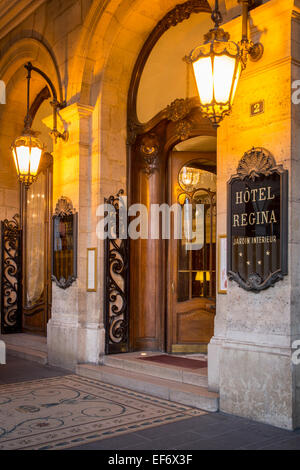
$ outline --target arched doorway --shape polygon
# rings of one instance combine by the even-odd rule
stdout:
[[[178,17],[168,37],[159,39],[173,24],[166,22],[165,30],[161,26],[166,18],[172,18],[172,12],[168,13],[149,37],[140,54],[134,70],[129,91],[128,108],[128,204],[144,204],[150,214],[152,205],[174,204],[177,200],[176,192],[179,188],[178,175],[183,167],[193,160],[198,162],[198,170],[212,175],[216,175],[216,131],[200,114],[198,97],[189,97],[196,95],[190,72],[181,67],[182,57],[174,55],[171,59],[180,71],[177,82],[171,75],[160,76],[160,65],[164,70],[165,61],[161,58],[166,50],[168,55],[174,43],[181,45],[178,54],[187,53],[202,32],[207,30],[210,19],[209,6],[202,3],[200,9],[198,3],[193,15]],[[208,343],[213,335],[215,304],[215,225],[208,230],[208,221],[204,222],[206,238],[202,251],[187,255],[188,259],[178,261],[181,251],[177,240],[153,239],[130,240],[130,305],[129,309],[130,327],[130,350],[135,351],[159,351],[174,353],[206,352]],[[192,201],[195,196],[206,212],[204,218],[212,220],[215,203],[213,188],[201,188],[207,198],[192,191],[185,195]],[[198,137],[198,147],[193,151],[181,152],[181,144]],[[211,139],[210,151],[205,151],[204,139]],[[153,67],[153,83],[147,76]],[[190,38],[188,44],[182,44],[183,38]],[[159,110],[159,103],[168,105]],[[181,297],[185,286],[187,295]],[[151,234],[151,220],[147,222]],[[168,97],[174,97],[173,101],[168,103]],[[168,89],[175,85],[173,92]],[[176,31],[176,24],[181,26]]]
[[[209,259],[204,263],[199,262],[185,270],[177,269],[177,260],[179,252],[177,244],[178,240],[148,239],[130,240],[130,342],[132,350],[145,350],[174,352],[204,352],[213,333],[213,317],[215,302],[215,244],[212,239],[215,227],[209,230],[209,243],[205,243],[205,252],[209,252]],[[178,122],[164,117],[164,112],[157,116],[158,123],[146,133],[137,136],[136,140],[130,147],[131,169],[129,194],[130,204],[140,203],[145,205],[150,213],[152,204],[175,204],[179,186],[178,175],[183,167],[193,161],[198,164],[203,174],[216,174],[216,152],[195,151],[192,157],[191,152],[173,152],[174,147],[192,137],[204,136],[215,140],[215,131],[208,122],[201,117],[196,101],[192,99],[185,102],[190,105],[189,111],[180,122],[183,128],[186,122],[190,126],[184,140],[178,133]],[[199,277],[198,283],[205,270],[210,273],[204,280],[205,293],[199,291],[197,296],[191,292],[188,299],[182,298],[179,302],[174,300],[179,294],[180,286],[178,282],[181,271],[189,271],[189,276]],[[213,188],[201,187],[211,201],[208,205],[201,195],[199,201],[211,215],[215,205]],[[199,317],[200,310],[202,315],[200,322],[196,320],[198,332],[203,327],[207,332],[196,341],[194,316]],[[193,190],[187,193],[188,198],[200,195]],[[186,303],[184,311],[177,311],[178,304]],[[181,100],[177,105],[183,105]],[[193,263],[192,257],[188,263]],[[207,281],[210,275],[211,282]],[[186,310],[187,300],[189,305]],[[195,283],[196,279],[190,281]]]

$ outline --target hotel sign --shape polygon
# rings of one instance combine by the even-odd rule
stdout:
[[[288,215],[288,172],[281,166],[277,166],[274,157],[264,148],[254,148],[245,154],[239,164],[237,174],[232,177],[228,184],[228,276],[230,280],[234,280],[243,288],[248,291],[252,291],[257,293],[270,287],[287,275],[287,265],[288,241],[287,237]]]

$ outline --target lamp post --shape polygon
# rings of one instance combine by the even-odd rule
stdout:
[[[32,121],[30,113],[30,84],[32,71],[34,71],[41,75],[47,82],[51,90],[53,98],[52,104],[53,108],[53,128],[50,134],[56,140],[60,138],[67,142],[68,138],[68,132],[60,133],[57,129],[57,116],[58,110],[64,108],[67,104],[64,102],[60,103],[57,98],[57,92],[50,78],[42,71],[34,66],[30,62],[25,65],[27,71],[27,114],[24,122],[25,126],[21,136],[15,139],[11,147],[19,181],[28,189],[37,177],[40,163],[44,149],[43,145],[37,137],[38,133],[31,129]]]
[[[253,44],[248,38],[248,10],[254,0],[238,0],[243,5],[243,28],[242,39],[240,43],[236,43],[230,40],[230,35],[221,28],[222,16],[219,7],[219,1],[215,0],[215,8],[212,14],[212,19],[216,25],[204,37],[204,44],[195,48],[185,60],[193,66],[193,70],[200,100],[200,106],[202,114],[206,117],[210,119],[214,127],[218,128],[220,123],[231,111],[240,76],[246,66],[248,54],[254,60],[259,60],[263,53],[263,46],[260,44]]]

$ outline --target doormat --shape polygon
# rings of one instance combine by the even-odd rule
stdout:
[[[168,365],[180,367],[182,368],[193,369],[193,370],[203,368],[207,368],[207,361],[204,361],[186,358],[175,356],[163,355],[159,355],[157,356],[152,356],[142,357],[139,359],[143,360]]]
[[[69,448],[153,427],[186,419],[208,413],[196,409],[103,383],[96,380],[71,375],[68,376],[7,385],[0,385],[0,450],[53,450]]]

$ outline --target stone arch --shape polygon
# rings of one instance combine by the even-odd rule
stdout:
[[[9,204],[9,200],[6,201],[2,211],[5,216],[10,217],[19,210],[18,191],[19,190],[14,165],[11,154],[10,147],[13,140],[22,132],[24,125],[24,120],[26,113],[26,71],[23,64],[30,61],[50,76],[58,92],[59,99],[62,97],[62,89],[57,64],[54,56],[50,49],[40,39],[33,37],[27,37],[25,33],[24,37],[13,38],[1,49],[5,51],[0,60],[0,77],[6,85],[6,104],[0,107],[0,121],[1,125],[0,138],[2,153],[1,157],[0,182],[0,188],[4,191],[11,191],[9,192],[13,207],[12,212],[8,210]],[[33,74],[31,85],[31,100],[33,116],[35,115],[40,104],[49,97],[45,90],[46,82],[37,74]]]
[[[81,37],[78,43],[77,52],[75,56],[73,67],[80,79],[74,86],[73,95],[80,96],[80,102],[84,104],[90,104],[90,97],[91,88],[99,70],[104,70],[104,75],[108,75],[113,63],[120,58],[117,53],[118,49],[125,51],[127,46],[130,57],[131,75],[135,64],[135,60],[148,39],[154,45],[166,28],[170,26],[176,26],[178,10],[169,21],[169,25],[165,24],[160,24],[165,17],[176,8],[177,10],[186,5],[186,12],[191,8],[195,11],[210,11],[209,0],[190,0],[183,2],[176,0],[155,0],[150,3],[145,0],[109,0],[102,4],[95,0],[92,5],[86,18]],[[128,58],[124,55],[122,62],[126,63]],[[157,32],[157,27],[160,28],[160,36]],[[143,60],[148,59],[145,54]]]
[[[129,173],[127,165],[127,125],[128,95],[133,75],[140,74],[154,45],[167,28],[175,25],[181,20],[176,17],[176,7],[178,0],[155,1],[150,4],[144,0],[128,1],[124,0],[120,3],[114,2],[109,2],[109,9],[105,10],[94,4],[94,9],[90,13],[89,24],[84,31],[78,47],[77,57],[73,65],[73,70],[80,71],[82,82],[74,87],[73,96],[78,98],[82,104],[95,105],[94,118],[99,120],[99,127],[94,130],[99,133],[95,137],[95,142],[99,140],[99,144],[95,144],[95,152],[99,152],[99,188],[98,201],[102,202],[104,197],[117,193],[121,188],[126,189]],[[197,0],[180,4],[187,4],[199,7],[200,11],[210,11],[207,1]],[[170,24],[162,22],[171,10],[174,10],[173,24],[170,16]],[[93,15],[97,9],[99,16],[98,25]],[[161,347],[162,336],[156,343],[154,347]],[[138,89],[138,81],[135,81],[134,91]],[[160,323],[157,310],[157,326]],[[157,333],[157,337],[161,336],[162,330]],[[80,59],[85,55],[85,62]]]
[[[13,44],[9,47],[6,46],[2,48],[7,52],[1,57],[0,64],[0,77],[7,85],[16,73],[26,62],[30,61],[35,65],[36,65],[49,75],[58,91],[60,99],[63,100],[62,91],[62,86],[57,63],[53,53],[46,44],[45,44],[39,39],[32,37],[23,37],[11,42]]]
[[[95,136],[96,141],[100,138],[97,150],[101,156],[99,165],[101,182],[100,201],[112,191],[117,192],[120,188],[120,184],[126,186],[127,158],[126,150],[127,132],[127,113],[128,93],[136,61],[144,45],[162,19],[178,5],[189,4],[204,11],[210,11],[208,2],[204,0],[190,0],[186,2],[180,2],[176,0],[154,0],[151,4],[146,0],[112,0],[100,5],[98,1],[94,1],[85,22],[72,67],[72,76],[81,77],[70,86],[71,97],[82,104],[95,106],[95,115],[101,124],[100,136]],[[156,35],[153,42],[153,46],[160,36]]]
[[[161,20],[179,4],[187,3],[177,0],[154,0],[150,3],[146,0],[113,0],[101,3],[95,0],[92,4],[82,30],[72,64],[70,64],[70,77],[68,103],[79,103],[79,107],[89,107],[91,111],[91,118],[89,122],[92,138],[89,144],[90,150],[94,192],[91,204],[91,214],[95,214],[97,205],[103,203],[104,197],[117,194],[120,189],[126,189],[128,180],[127,157],[127,116],[128,94],[135,65],[141,51],[148,38]],[[189,3],[200,5],[208,5],[205,0],[190,0]],[[99,285],[104,286],[102,264],[99,276]],[[103,244],[98,244],[101,263],[103,259]],[[100,312],[100,323],[103,327],[103,317]],[[104,293],[101,287],[100,299]],[[97,223],[96,218],[92,216],[93,222]]]

